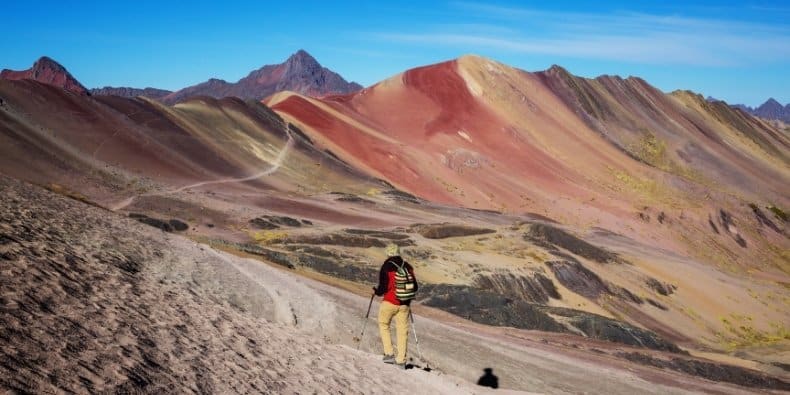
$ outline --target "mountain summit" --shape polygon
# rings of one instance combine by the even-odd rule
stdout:
[[[790,122],[790,102],[784,106],[773,98],[770,98],[759,106],[754,108],[741,104],[734,104],[729,106],[740,109],[752,115],[762,118],[772,120],[780,120],[786,122]],[[709,96],[707,100],[710,101],[717,101],[717,99]]]
[[[52,85],[81,94],[88,94],[88,90],[67,71],[65,67],[49,57],[43,56],[36,61],[30,69],[19,71],[4,69],[0,72],[0,79],[15,80],[30,79],[47,84]]]
[[[790,104],[783,107],[779,102],[772,98],[769,98],[766,102],[753,110],[752,114],[762,118],[771,119],[782,120],[786,122],[790,122]]]
[[[233,84],[223,80],[211,79],[202,83],[182,89],[164,97],[163,101],[170,104],[180,102],[194,96],[208,96],[218,98],[229,96],[234,96],[244,99],[253,99],[260,100],[276,92],[287,90],[310,96],[323,96],[329,94],[345,94],[360,90],[362,86],[353,82],[348,82],[338,74],[329,69],[324,67],[312,56],[304,50],[299,50],[282,63],[274,65],[267,65],[251,72],[245,77]]]

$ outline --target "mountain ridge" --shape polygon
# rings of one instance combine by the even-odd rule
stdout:
[[[323,66],[311,55],[301,49],[279,64],[266,65],[252,71],[246,76],[234,83],[219,79],[212,78],[202,83],[183,88],[163,97],[162,101],[168,104],[172,104],[180,102],[194,96],[208,96],[217,98],[227,96],[235,96],[244,99],[253,99],[260,100],[279,91],[289,90],[312,96],[322,96],[328,94],[344,94],[359,90],[362,86],[354,82],[348,82],[337,73]]]
[[[150,87],[143,88],[123,87],[118,87],[106,86],[99,88],[93,88],[89,90],[91,95],[111,96],[130,97],[144,96],[150,98],[157,99],[173,93],[172,91]]]
[[[46,56],[42,56],[28,69],[19,71],[4,69],[0,73],[0,79],[14,80],[31,79],[81,94],[92,95],[131,97],[142,96],[158,99],[167,104],[175,104],[197,96],[220,98],[231,96],[247,99],[259,100],[279,91],[288,90],[313,96],[321,96],[329,94],[345,94],[362,89],[362,85],[347,81],[339,74],[321,65],[312,55],[300,49],[282,63],[267,65],[252,71],[235,83],[216,78],[211,78],[204,82],[174,91],[150,87],[143,88],[106,86],[99,88],[88,89],[69,73],[67,69],[56,61]]]
[[[786,122],[790,122],[790,103],[783,105],[775,99],[771,97],[762,104],[756,107],[752,107],[742,104],[730,104],[731,107],[737,108],[757,117],[772,120],[778,120]],[[722,101],[708,95],[706,100],[711,101]]]

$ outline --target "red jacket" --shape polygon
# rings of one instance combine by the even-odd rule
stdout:
[[[415,293],[418,289],[417,280],[412,267],[409,263],[404,261],[400,256],[388,257],[380,269],[379,283],[375,290],[375,294],[378,296],[383,296],[383,300],[397,306],[404,304],[408,305],[412,301],[401,302],[403,301],[398,300],[395,294],[395,279],[394,279],[397,268],[396,264],[400,265],[404,265],[405,269],[414,277],[415,287]]]

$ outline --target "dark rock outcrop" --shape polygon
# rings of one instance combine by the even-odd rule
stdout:
[[[610,294],[609,289],[600,277],[585,267],[579,261],[551,261],[545,263],[553,272],[558,281],[564,286],[570,290],[591,300],[595,300],[603,294]]]
[[[188,230],[189,226],[188,224],[182,221],[175,219],[168,220],[164,220],[147,216],[142,214],[134,213],[130,213],[128,217],[135,219],[140,222],[159,229],[166,232],[180,231],[184,231]]]
[[[391,232],[387,231],[382,231],[359,229],[344,229],[344,232],[352,234],[361,235],[367,235],[373,237],[394,240],[404,240],[410,238],[407,234]]]
[[[298,235],[272,241],[273,243],[280,244],[299,244],[322,245],[336,245],[349,247],[366,248],[374,247],[383,248],[390,242],[398,245],[402,247],[415,245],[411,239],[395,240],[390,240],[384,241],[378,238],[365,235],[356,235],[341,233],[329,233],[331,234],[309,235]]]
[[[188,230],[189,226],[188,224],[180,220],[176,219],[172,219],[168,221],[168,222],[172,229],[176,231],[184,231]]]
[[[263,229],[267,229],[267,230],[279,228],[280,226],[295,227],[300,227],[303,225],[311,225],[311,221],[300,220],[285,216],[271,216],[267,215],[262,217],[252,218],[249,222],[254,228]]]
[[[529,231],[524,235],[524,239],[534,243],[550,250],[560,247],[575,254],[594,261],[602,263],[614,262],[618,260],[618,255],[602,248],[593,245],[561,229],[546,224],[536,223],[531,225]]]
[[[624,322],[593,314],[571,309],[554,307],[544,307],[545,312],[555,315],[566,317],[568,323],[591,338],[657,350],[667,351],[680,354],[682,350],[674,344],[665,340],[655,333],[651,331],[639,328]]]
[[[330,250],[310,245],[287,245],[288,252],[279,251],[248,243],[234,243],[222,240],[212,240],[211,244],[227,247],[258,256],[268,261],[294,270],[297,266],[302,267],[337,278],[350,281],[369,283],[378,280],[378,269],[369,267],[356,261],[354,257],[340,254]]]
[[[423,225],[416,227],[417,232],[425,238],[434,239],[441,239],[453,237],[459,237],[495,233],[496,231],[492,229],[480,228],[465,225],[449,224],[435,224],[433,225]]]
[[[733,216],[728,212],[723,209],[719,209],[719,223],[723,230],[727,232],[736,242],[740,247],[746,248],[747,244],[746,240],[742,237],[735,226],[735,222]]]
[[[299,254],[298,259],[300,264],[317,272],[341,279],[363,283],[374,283],[377,281],[379,272],[378,268],[371,268],[336,256],[332,257],[326,257],[309,254]]]
[[[761,372],[740,367],[692,359],[679,358],[663,359],[640,353],[633,352],[631,353],[620,353],[616,355],[629,361],[644,365],[673,370],[715,381],[727,382],[754,388],[765,388],[786,391],[790,391],[790,383],[777,378],[771,377]]]
[[[646,299],[649,304],[653,306],[662,310],[667,311],[668,309],[668,307],[653,299],[647,298],[649,299]]]
[[[402,202],[406,202],[416,204],[421,204],[423,200],[409,193],[395,189],[389,189],[382,192],[383,195],[388,196],[394,200]]]
[[[753,204],[749,204],[749,206],[752,210],[760,226],[766,226],[778,233],[782,234],[783,232],[781,228],[780,228],[770,219],[765,214],[757,205]]]
[[[532,277],[522,276],[509,273],[495,273],[488,275],[479,275],[473,280],[473,285],[478,288],[492,291],[502,295],[506,295],[529,302],[546,304],[549,300],[549,298],[560,299],[560,296],[553,282],[541,273],[534,273]]]
[[[279,228],[279,225],[273,223],[263,218],[259,217],[258,218],[254,218],[248,221],[253,228],[267,230],[275,229]]]
[[[591,300],[596,300],[603,295],[610,295],[625,301],[643,305],[644,300],[627,289],[605,281],[593,272],[588,269],[579,261],[568,257],[572,259],[565,261],[550,261],[545,263],[553,272],[560,283],[570,290]]]
[[[665,296],[671,295],[677,287],[671,284],[661,282],[656,279],[651,277],[645,281],[646,285],[655,291],[659,294]]]
[[[720,234],[720,232],[718,228],[710,215],[709,214],[708,221],[708,222],[710,226],[714,233],[719,234]]]
[[[354,203],[369,205],[375,205],[375,202],[372,201],[367,199],[361,198],[361,197],[349,194],[341,194],[343,195],[335,199],[336,201]]]
[[[461,317],[480,323],[499,326],[508,326],[525,329],[534,329],[553,332],[568,332],[566,328],[541,310],[540,306],[510,297],[468,286],[444,284],[427,284],[421,285],[418,296],[423,304],[441,309]]]
[[[567,333],[581,332],[591,338],[640,347],[677,353],[682,352],[676,345],[665,340],[653,332],[636,327],[627,323],[578,310],[540,305],[527,302],[521,299],[478,288],[464,285],[442,284],[422,284],[418,296],[422,304],[438,308],[459,316],[482,324]],[[552,316],[564,317],[562,322]]]
[[[292,254],[265,248],[255,244],[247,243],[235,243],[222,240],[212,240],[208,243],[214,246],[216,246],[233,249],[253,255],[259,256],[273,263],[286,267],[293,270],[298,261]]]

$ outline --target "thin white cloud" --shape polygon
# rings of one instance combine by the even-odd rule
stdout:
[[[538,54],[656,64],[672,64],[706,66],[732,66],[790,61],[790,27],[782,25],[767,25],[746,21],[697,18],[673,15],[666,16],[641,13],[627,13],[601,14],[545,11],[525,8],[516,8],[464,2],[453,5],[476,15],[495,19],[498,23],[482,23],[434,26],[418,32],[374,33],[374,37],[387,41],[417,45],[438,45],[458,47],[465,51],[492,50],[531,54]]]

